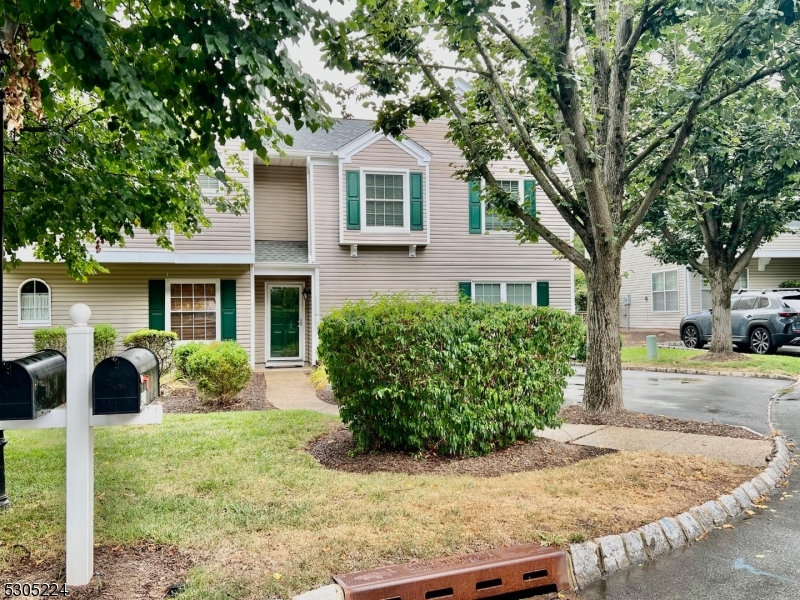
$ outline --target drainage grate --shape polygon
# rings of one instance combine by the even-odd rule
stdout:
[[[562,590],[569,588],[566,555],[563,550],[535,545],[524,545],[436,559],[429,561],[390,566],[342,575],[334,576],[334,580],[343,588],[346,600],[475,600],[491,598],[516,592],[546,588]]]

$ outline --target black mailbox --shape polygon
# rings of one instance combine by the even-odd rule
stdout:
[[[55,350],[44,350],[20,359],[0,362],[0,420],[29,420],[34,419],[66,402],[66,360],[64,355]]]
[[[136,347],[128,349],[118,355],[104,359],[95,368],[92,381],[93,411],[94,415],[111,414],[128,414],[141,412],[142,408],[159,396],[159,368],[157,356],[148,349]]]

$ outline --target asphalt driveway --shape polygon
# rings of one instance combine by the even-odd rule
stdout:
[[[795,470],[783,494],[778,492],[767,510],[749,519],[734,521],[734,529],[716,530],[706,539],[686,549],[640,567],[635,567],[611,576],[590,586],[578,595],[583,600],[684,600],[690,598],[709,600],[774,600],[800,598],[800,478]],[[767,408],[771,395],[790,382],[776,380],[729,377],[689,376],[623,371],[625,405],[629,409],[686,418],[718,421],[735,425],[744,425],[760,432],[766,432]],[[800,391],[790,391],[774,404],[772,416],[773,425],[788,439],[800,440]],[[581,398],[582,372],[571,379],[567,393],[568,401],[573,403]]]

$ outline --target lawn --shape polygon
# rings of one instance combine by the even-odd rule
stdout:
[[[742,354],[743,360],[726,362],[693,361],[694,357],[706,354],[705,352],[696,350],[663,348],[658,348],[658,359],[649,361],[646,357],[646,347],[627,347],[622,349],[622,362],[627,365],[677,367],[696,369],[727,371],[737,372],[741,371],[778,374],[793,376],[800,375],[800,356]]]
[[[754,476],[756,469],[719,463],[698,457],[685,458],[643,453],[615,453],[562,468],[486,478],[343,473],[324,469],[304,451],[308,441],[328,431],[337,420],[307,411],[276,411],[166,415],[161,426],[100,428],[96,433],[96,544],[122,546],[144,541],[175,546],[195,559],[187,590],[180,599],[283,598],[329,582],[332,573],[532,541],[563,544],[605,534],[625,531],[665,515],[673,515],[717,495]],[[29,548],[35,561],[63,556],[64,500],[64,431],[7,431],[8,488],[14,507],[0,515],[0,574],[19,553],[13,546]]]

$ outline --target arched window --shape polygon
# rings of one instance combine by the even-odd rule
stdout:
[[[51,318],[51,292],[49,287],[44,281],[37,279],[32,279],[23,283],[19,289],[19,324],[49,325]]]

